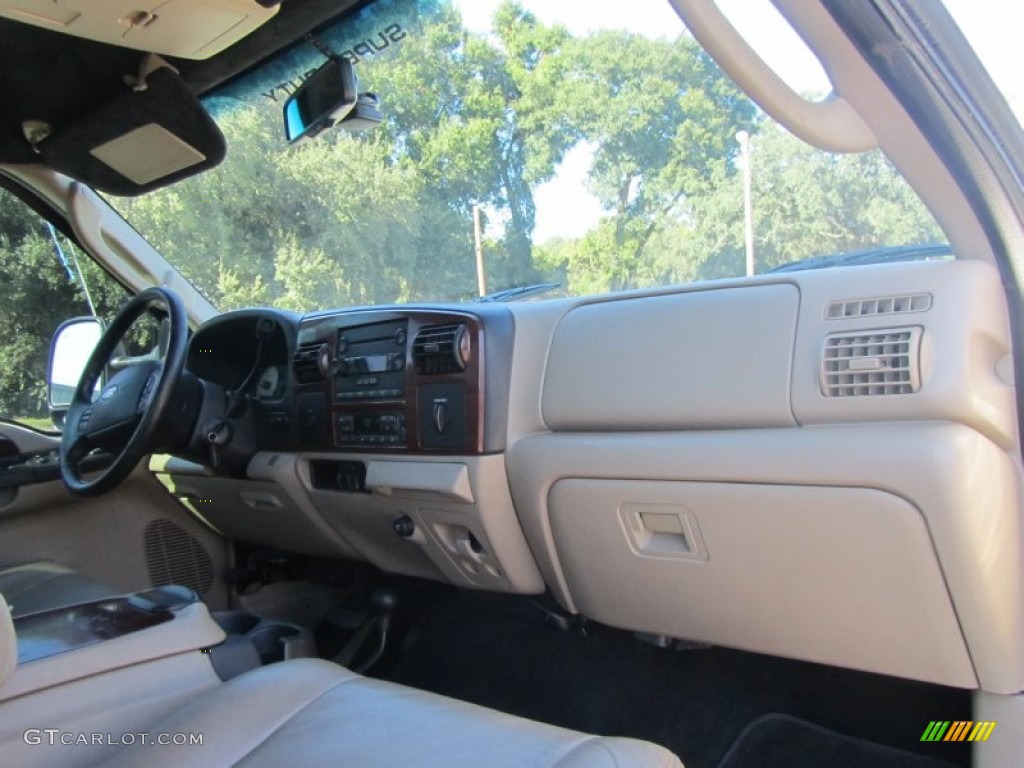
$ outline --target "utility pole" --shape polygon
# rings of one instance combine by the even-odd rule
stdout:
[[[742,130],[737,132],[735,137],[740,146],[740,157],[742,162],[743,184],[744,216],[746,268],[746,275],[751,276],[755,274],[754,253],[753,224],[751,166],[751,158],[750,135],[747,131]]]
[[[479,204],[474,204],[473,209],[476,265],[478,288],[478,294],[482,297],[486,295],[486,285],[482,244],[481,225],[481,213]]]

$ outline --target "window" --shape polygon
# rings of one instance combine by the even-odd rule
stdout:
[[[263,304],[298,310],[418,301],[470,301],[485,293],[549,299],[745,275],[748,270],[747,225],[749,213],[751,272],[763,273],[794,262],[824,266],[910,258],[917,248],[941,244],[945,236],[914,192],[879,150],[850,156],[825,153],[805,144],[766,117],[704,53],[665,0],[647,0],[599,9],[583,3],[391,0],[370,4],[318,33],[319,48],[307,41],[203,97],[229,143],[228,157],[219,168],[153,193],[112,202],[174,265],[222,310]],[[326,47],[353,63],[361,90],[377,94],[383,122],[371,131],[334,130],[293,146],[284,139],[282,109],[289,95],[323,62]],[[756,36],[775,49],[763,52],[803,92],[829,89],[821,69],[793,56],[801,47],[774,32]],[[766,0],[725,3],[754,31],[788,29]]]
[[[0,303],[0,323],[4,336],[0,351],[0,417],[21,422],[39,429],[53,429],[47,404],[46,378],[50,341],[60,323],[75,316],[94,315],[108,320],[128,296],[127,291],[62,234],[8,190],[0,188],[0,281],[3,299]]]

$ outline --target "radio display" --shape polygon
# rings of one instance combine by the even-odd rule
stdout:
[[[351,369],[350,373],[377,373],[389,370],[389,356],[386,354],[373,354],[347,358],[351,365]]]

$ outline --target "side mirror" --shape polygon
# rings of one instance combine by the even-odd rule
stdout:
[[[48,396],[48,404],[53,420],[58,427],[62,424],[64,413],[71,402],[73,395],[90,356],[102,336],[103,329],[99,321],[92,317],[79,317],[63,322],[56,332],[51,343],[47,376]]]
[[[351,64],[347,59],[339,57],[330,60],[311,74],[286,101],[283,109],[286,139],[291,143],[303,138],[312,137],[333,126],[348,115],[356,105],[359,98],[357,80]]]

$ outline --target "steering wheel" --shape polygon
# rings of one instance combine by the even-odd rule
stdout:
[[[160,441],[161,422],[173,402],[175,386],[181,377],[186,357],[188,338],[187,318],[184,305],[176,294],[162,287],[152,287],[139,293],[122,308],[102,336],[86,365],[66,414],[60,449],[62,479],[71,492],[92,497],[111,490],[128,476],[141,458],[154,450]],[[156,308],[166,314],[168,326],[166,349],[161,359],[133,363],[114,374],[95,398],[96,386],[122,338],[141,314]],[[112,463],[88,478],[83,477],[82,461],[96,447],[113,455]]]

